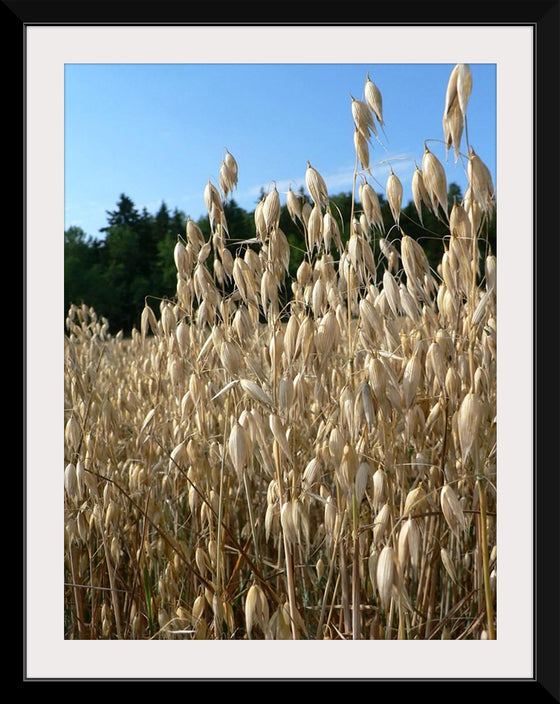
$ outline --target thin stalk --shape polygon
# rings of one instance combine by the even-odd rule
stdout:
[[[426,617],[425,630],[425,639],[429,639],[431,630],[432,621],[434,617],[437,579],[436,569],[439,556],[435,552],[430,565],[429,578],[429,591],[427,595]]]
[[[246,472],[243,472],[243,482],[246,495],[247,499],[247,504],[251,529],[251,531],[255,553],[256,561],[259,562],[260,556],[260,552],[255,527],[256,529],[256,524],[254,516],[253,507],[250,498],[251,495],[249,491],[247,476]],[[221,520],[220,523],[221,526]]]
[[[388,613],[386,617],[385,634],[385,639],[390,641],[391,637],[391,632],[393,628],[392,624],[394,615],[394,599],[391,597]]]
[[[352,577],[352,630],[353,640],[359,640],[361,632],[360,605],[360,557],[358,527],[358,509],[356,497],[354,494],[352,500],[353,528],[353,554]]]
[[[406,633],[404,617],[404,613],[402,605],[402,601],[400,597],[398,599],[398,634],[397,636],[398,640],[406,640]]]
[[[216,532],[216,566],[215,589],[215,594],[221,604],[222,598],[222,583],[221,576],[222,568],[221,561],[222,539],[223,505],[224,466],[225,458],[225,450],[227,442],[226,438],[227,424],[229,416],[229,395],[226,402],[226,412],[224,418],[224,435],[223,448],[220,469],[219,486],[218,509]],[[219,638],[222,631],[221,624],[217,624],[217,616],[215,613],[215,627],[216,637]]]
[[[480,528],[482,557],[483,563],[483,577],[487,617],[488,629],[488,637],[491,641],[496,639],[494,621],[494,612],[490,581],[489,556],[487,530],[487,518],[486,495],[484,482],[484,477],[479,476],[477,481],[480,505]]]
[[[294,640],[298,640],[295,587],[293,569],[293,564],[291,547],[285,531],[283,529],[282,534],[285,562],[285,568],[287,584],[289,609],[290,614],[292,637]],[[285,494],[283,486],[280,452],[278,441],[274,438],[273,443],[273,453],[275,462],[276,474],[280,503],[282,507],[285,502]]]
[[[333,541],[332,552],[329,564],[329,570],[323,596],[319,621],[317,628],[317,638],[321,638],[322,627],[325,613],[328,590],[332,577],[336,560],[336,554],[340,537],[342,535],[342,531],[345,524],[345,514],[339,526],[338,532]],[[336,593],[336,584],[332,594]],[[338,583],[339,576],[337,577],[337,585]]]
[[[292,638],[294,640],[298,640],[296,602],[293,563],[293,556],[291,546],[288,541],[285,532],[283,538],[285,555],[288,596],[290,615]]]
[[[473,315],[476,307],[475,302],[477,286],[477,273],[478,251],[478,240],[477,233],[473,231],[472,244],[472,268],[471,297],[469,313],[469,362],[471,381],[471,391],[474,391],[475,386],[474,379],[475,371],[474,348],[476,329],[472,322]]]
[[[435,516],[429,516],[426,520],[426,527],[423,539],[422,552],[423,559],[421,561],[417,582],[415,602],[420,610],[422,606],[424,599],[426,574],[429,574],[429,567],[430,563],[429,556],[432,546]],[[420,626],[419,617],[419,612],[415,611],[413,615],[413,625],[419,630]]]
[[[326,624],[326,628],[330,628],[330,623],[332,619],[333,611],[335,607],[334,601],[334,597],[330,607],[328,616]],[[335,584],[333,590],[333,598],[335,594],[336,594],[340,580],[340,573],[337,573],[337,576]]]
[[[422,609],[422,612],[426,614],[425,633],[425,639],[429,639],[434,610],[437,581],[437,568],[440,557],[440,541],[442,524],[440,517],[437,517],[432,536],[433,545],[431,558],[427,568],[425,587]]]
[[[98,528],[101,533],[110,587],[114,616],[118,640],[122,639],[122,630],[120,608],[115,579],[116,569],[113,565],[109,553],[109,546],[108,546],[104,527],[100,518],[98,521]]]
[[[348,328],[347,332],[348,336],[348,367],[349,381],[351,381],[353,377],[353,349],[352,328],[351,321],[352,317],[351,304],[351,277],[350,275],[351,265],[347,264],[347,324]],[[355,196],[358,167],[358,156],[356,155],[355,165],[353,175],[351,209],[349,228],[349,237],[352,237],[355,206]]]
[[[341,541],[339,545],[340,573],[343,611],[344,619],[344,627],[345,633],[350,633],[352,630],[353,619],[352,621],[352,613],[350,605],[349,583],[347,565],[344,541]]]
[[[75,560],[74,556],[75,548],[71,541],[70,543],[69,548],[69,556],[72,578],[74,596],[76,607],[76,617],[78,626],[78,630],[80,639],[85,639],[85,625],[83,613],[84,614],[82,590],[78,587],[82,586],[77,582],[77,575],[75,569]]]

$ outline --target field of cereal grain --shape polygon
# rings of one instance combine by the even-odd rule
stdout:
[[[174,300],[146,301],[139,330],[112,336],[103,317],[86,305],[71,306],[65,323],[65,638],[70,639],[388,639],[496,639],[496,256],[488,247],[485,226],[495,206],[493,183],[481,157],[466,145],[469,188],[461,202],[448,203],[445,168],[428,146],[411,182],[419,220],[428,208],[449,226],[441,261],[435,269],[401,222],[402,185],[392,172],[385,191],[394,222],[383,223],[375,190],[368,181],[369,142],[383,124],[382,98],[368,75],[362,99],[351,98],[356,151],[355,192],[357,200],[346,242],[322,174],[308,161],[306,176],[308,200],[288,190],[286,203],[293,219],[305,233],[306,253],[294,279],[287,283],[292,297],[284,304],[279,292],[289,274],[290,245],[279,226],[280,196],[274,185],[255,210],[255,231],[231,254],[223,201],[236,186],[239,166],[228,150],[220,167],[217,187],[209,181],[204,192],[212,234],[207,241],[190,219],[176,245],[177,292]],[[469,66],[458,63],[442,88],[444,141],[450,153],[460,150],[472,85]]]

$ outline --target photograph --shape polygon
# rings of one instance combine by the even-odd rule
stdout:
[[[65,632],[67,638],[170,639],[494,639],[496,635],[496,298],[495,175],[496,96],[495,65],[201,65],[66,65],[65,76],[65,309]],[[151,211],[130,195],[168,195]],[[106,226],[82,228],[94,214]],[[219,153],[227,138],[238,147]],[[110,196],[124,191],[111,211]]]

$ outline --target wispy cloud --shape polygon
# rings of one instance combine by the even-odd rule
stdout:
[[[409,154],[402,153],[398,154],[387,154],[383,159],[372,163],[370,174],[363,174],[379,194],[384,192],[387,179],[392,168],[402,181],[406,194],[410,190],[406,188],[410,183],[414,167],[414,157]],[[306,193],[305,172],[296,178],[284,178],[259,182],[247,187],[237,190],[232,194],[237,203],[248,211],[253,209],[257,203],[261,192],[269,193],[275,185],[282,198],[289,189],[297,193],[302,187]],[[350,192],[352,188],[354,172],[354,164],[345,164],[326,173],[321,172],[330,194],[334,195],[344,192]],[[183,207],[194,209],[189,215],[196,217],[206,212],[201,192],[194,193],[189,192],[181,194],[180,203]]]
[[[413,173],[415,164],[414,157],[408,154],[387,155],[383,160],[371,165],[370,173],[361,172],[366,179],[377,189],[384,190],[386,181],[392,169],[402,180],[409,180]],[[292,191],[297,191],[301,188],[306,189],[304,176],[297,179],[283,179],[273,182],[261,183],[248,188],[241,196],[257,199],[262,190],[267,194],[272,188],[274,183],[279,193],[286,193],[291,186]],[[322,174],[330,194],[334,194],[347,190],[351,190],[353,182],[354,166],[344,165],[339,170],[326,174]]]

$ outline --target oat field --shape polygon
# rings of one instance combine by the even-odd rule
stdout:
[[[470,184],[461,202],[448,203],[445,166],[427,146],[411,183],[419,220],[428,209],[449,226],[438,267],[432,268],[420,243],[407,235],[401,217],[403,185],[392,171],[385,187],[393,222],[384,222],[370,175],[370,145],[384,125],[382,96],[368,74],[361,99],[351,98],[355,148],[354,205],[347,238],[318,166],[307,162],[305,197],[271,188],[255,210],[255,230],[231,247],[223,204],[237,185],[239,164],[227,150],[215,185],[209,181],[203,190],[212,234],[208,240],[190,218],[175,244],[176,298],[159,300],[148,291],[139,329],[111,336],[104,316],[85,305],[72,305],[65,318],[65,638],[70,639],[351,639],[496,639],[496,255],[488,245],[487,222],[495,207],[494,186],[486,165],[468,143],[468,102],[473,86],[469,65],[457,64],[442,89],[443,136],[450,159],[463,159]],[[290,244],[278,221],[283,196],[295,225],[305,234],[306,253],[293,281],[289,276]]]

